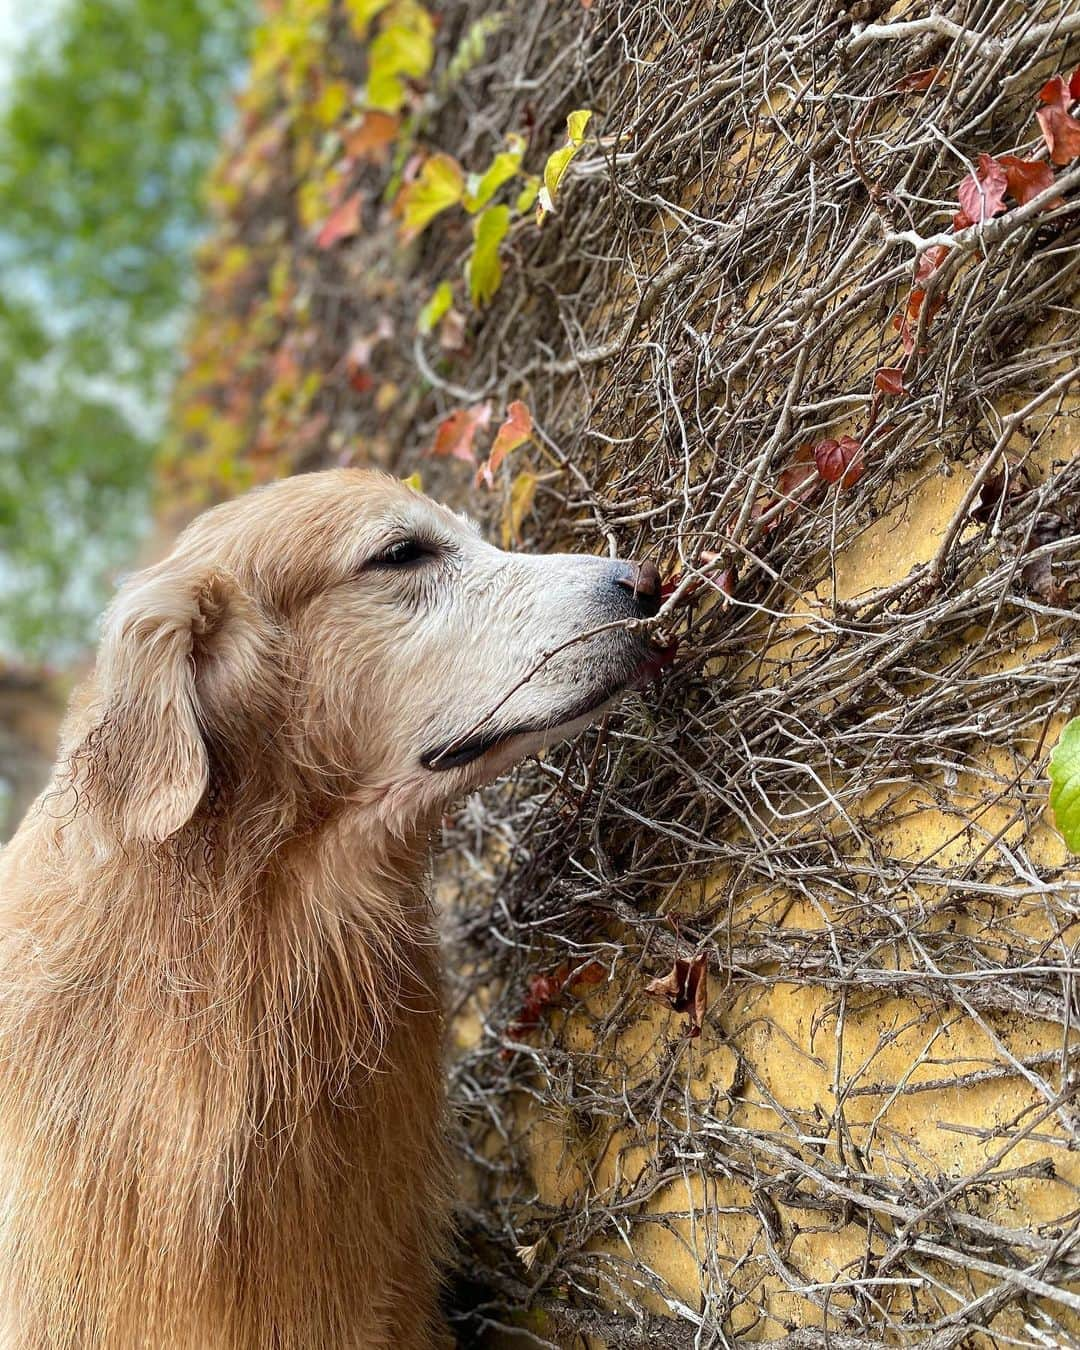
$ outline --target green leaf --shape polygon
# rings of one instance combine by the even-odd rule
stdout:
[[[1057,826],[1072,853],[1080,853],[1080,716],[1067,723],[1051,755],[1049,766],[1049,774],[1051,781],[1050,804],[1053,810]]]
[[[508,230],[510,217],[509,208],[503,204],[487,208],[476,220],[474,246],[467,265],[467,276],[470,294],[473,304],[478,307],[488,304],[500,288],[502,278],[502,268],[498,253],[499,247]]]
[[[449,282],[443,281],[438,286],[420,312],[418,316],[417,326],[420,333],[426,335],[431,332],[451,307],[453,300],[452,289]]]
[[[515,202],[515,212],[524,213],[529,211],[535,203],[540,186],[540,181],[537,176],[529,175]]]
[[[410,236],[418,235],[438,214],[461,201],[465,187],[463,172],[458,162],[448,155],[439,152],[425,161],[417,178],[402,189],[395,206],[402,219],[403,231]]]
[[[570,113],[567,119],[567,132],[570,142],[576,147],[580,147],[584,138],[586,128],[592,116],[592,110],[580,109]]]
[[[518,173],[525,150],[524,138],[513,133],[507,138],[510,150],[496,154],[490,166],[464,196],[464,208],[473,215],[488,204],[500,187]]]

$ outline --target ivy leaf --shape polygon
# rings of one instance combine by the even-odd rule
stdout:
[[[422,232],[435,216],[461,201],[465,190],[464,174],[457,161],[445,153],[438,153],[425,160],[417,177],[401,188],[393,210],[402,217],[402,235],[411,239]]]
[[[588,123],[593,115],[591,110],[580,109],[569,113],[567,120],[567,130],[569,141],[578,148],[582,143]]]
[[[958,191],[958,199],[961,209],[972,223],[980,223],[992,218],[1004,210],[1004,200],[1008,186],[1007,172],[996,159],[984,153],[979,155],[976,173],[967,175]]]
[[[342,202],[327,218],[317,234],[315,242],[317,247],[324,250],[331,248],[341,240],[356,234],[360,225],[360,208],[361,202],[360,193],[356,192]]]
[[[449,282],[443,281],[438,286],[418,315],[417,326],[419,332],[424,335],[431,333],[435,327],[451,307],[453,300],[452,289]]]
[[[1065,727],[1058,742],[1052,751],[1049,764],[1049,774],[1051,782],[1050,803],[1057,827],[1071,852],[1080,854],[1080,717],[1071,720]]]
[[[370,22],[374,18],[390,4],[392,0],[344,0],[344,7],[349,23],[350,28],[356,38],[363,38]]]
[[[456,410],[443,420],[437,429],[434,441],[428,452],[431,456],[456,458],[470,464],[475,464],[473,444],[477,431],[486,427],[490,421],[491,409],[490,403],[486,402],[470,408]]]
[[[488,458],[477,471],[476,485],[483,481],[489,489],[494,488],[494,476],[507,454],[519,447],[531,438],[533,427],[532,415],[526,404],[516,399],[509,404],[506,417],[497,434]]]
[[[1022,159],[1012,155],[1002,155],[998,161],[1006,172],[1009,193],[1022,206],[1054,184],[1054,173],[1052,167],[1044,161]],[[1063,204],[1062,197],[1048,202],[1046,210],[1054,205]]]
[[[843,490],[852,487],[861,478],[865,466],[860,442],[846,435],[836,439],[828,439],[815,446],[814,453],[818,473],[825,482],[832,484],[839,482]]]
[[[896,397],[901,396],[906,392],[903,382],[903,369],[891,367],[883,367],[878,369],[875,375],[875,387],[883,393]]]
[[[510,149],[496,154],[489,168],[469,188],[465,195],[463,204],[468,212],[474,214],[488,204],[502,185],[514,177],[519,171],[525,149],[525,139],[519,135],[512,134],[507,138]]]
[[[510,218],[509,208],[503,204],[486,208],[476,219],[474,230],[474,245],[467,264],[467,277],[470,295],[474,306],[480,307],[490,302],[499,289],[502,279],[502,267],[498,254],[499,247],[508,230]]]
[[[1056,165],[1064,165],[1080,155],[1080,122],[1069,113],[1070,106],[1080,95],[1080,72],[1074,72],[1067,86],[1062,76],[1055,76],[1040,89],[1039,99],[1043,106],[1038,109],[1036,115],[1052,161]]]
[[[646,994],[668,1004],[674,1011],[690,1014],[687,1035],[691,1039],[700,1036],[703,1022],[707,1009],[707,957],[705,953],[699,953],[691,960],[676,959],[668,975],[648,982],[645,988]]]
[[[900,78],[891,86],[890,91],[896,93],[921,92],[930,88],[942,73],[939,67],[931,67],[912,72]]]
[[[343,148],[346,155],[355,159],[367,159],[376,162],[385,162],[390,147],[396,139],[400,129],[400,119],[392,114],[370,110],[365,112],[357,123],[347,128],[343,136]]]
[[[540,179],[535,176],[529,176],[517,197],[515,203],[515,211],[520,214],[528,212],[535,203],[540,187]]]
[[[576,110],[567,117],[567,143],[548,157],[543,172],[543,186],[539,194],[538,223],[542,223],[544,216],[554,210],[554,203],[559,186],[570,163],[578,152],[583,142],[585,131],[592,114],[591,110]]]
[[[422,80],[430,71],[434,54],[434,26],[430,15],[423,6],[407,0],[396,5],[390,16],[393,20],[371,42],[368,54],[369,67],[366,103],[370,109],[396,113],[404,103],[405,91],[402,77]]]
[[[504,549],[508,549],[514,544],[520,541],[521,528],[533,505],[538,480],[534,472],[522,471],[514,479],[503,515],[501,526],[502,544]]]

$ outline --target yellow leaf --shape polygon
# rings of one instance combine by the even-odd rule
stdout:
[[[527,471],[521,471],[514,479],[503,515],[501,524],[502,542],[504,549],[510,548],[512,544],[519,542],[521,527],[533,504],[538,480],[536,475]]]
[[[510,212],[507,206],[500,205],[486,208],[476,219],[474,229],[474,245],[467,264],[467,276],[470,294],[474,306],[479,307],[490,302],[499,289],[502,279],[502,267],[498,254],[499,246],[509,227]]]
[[[438,153],[425,160],[417,178],[403,187],[395,204],[395,211],[401,216],[403,232],[410,237],[419,234],[436,215],[461,201],[464,191],[464,176],[460,165],[449,155]]]
[[[405,90],[400,77],[423,79],[431,69],[434,51],[433,38],[434,28],[431,16],[423,6],[405,0],[388,13],[386,25],[371,43],[369,50],[369,74],[366,95],[367,106],[371,109],[389,112],[397,112],[404,101]]]
[[[485,207],[501,186],[515,176],[519,170],[525,149],[525,141],[521,136],[512,135],[507,138],[511,149],[495,155],[490,166],[465,195],[464,204],[466,210],[473,214]]]
[[[453,300],[453,293],[449,282],[443,281],[438,286],[420,312],[417,323],[418,331],[425,336],[431,332],[450,308]]]
[[[569,144],[552,153],[548,158],[544,170],[544,186],[547,192],[549,200],[553,204],[557,193],[558,187],[570,163],[578,152],[579,146]]]
[[[418,492],[423,492],[422,474],[417,471],[401,480],[404,485]]]
[[[356,37],[363,38],[370,21],[389,5],[390,0],[345,0],[344,6],[351,30]]]
[[[591,110],[580,109],[570,113],[567,119],[567,132],[570,142],[576,147],[580,147],[583,140],[585,131],[592,114]]]
[[[312,114],[321,125],[330,126],[336,123],[351,101],[351,88],[346,82],[339,80],[326,82],[312,107]]]
[[[540,192],[537,213],[537,223],[541,224],[546,214],[554,209],[554,203],[558,189],[566,170],[582,145],[586,128],[592,115],[591,111],[582,109],[572,112],[567,119],[567,143],[548,157],[543,174],[544,186]]]

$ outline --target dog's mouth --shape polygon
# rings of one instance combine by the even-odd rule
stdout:
[[[519,738],[542,738],[542,743],[556,740],[576,723],[583,724],[621,693],[631,688],[636,688],[657,677],[662,669],[671,663],[674,655],[674,647],[651,648],[645,657],[624,677],[612,681],[546,718],[473,735],[465,739],[457,738],[427,751],[420,758],[424,768],[437,772],[464,767]]]

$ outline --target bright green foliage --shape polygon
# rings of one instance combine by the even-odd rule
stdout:
[[[512,134],[506,139],[510,149],[495,155],[491,164],[482,176],[470,176],[469,187],[463,203],[467,211],[475,213],[488,204],[502,185],[509,181],[519,172],[525,149],[525,139],[519,135]]]
[[[510,211],[506,205],[488,207],[476,218],[474,246],[467,265],[467,274],[470,296],[474,305],[479,307],[489,303],[497,292],[502,280],[502,267],[499,257],[499,246],[509,227]]]
[[[55,650],[58,642],[83,639],[102,597],[101,577],[123,557],[140,516],[164,398],[182,334],[180,316],[190,288],[189,254],[201,220],[200,185],[229,111],[227,85],[239,72],[249,6],[241,0],[74,0],[59,9],[49,39],[19,58],[8,109],[0,115],[0,249],[7,297],[0,307],[0,647],[15,647],[31,658]]]
[[[430,298],[420,311],[417,322],[418,331],[425,335],[433,331],[435,327],[449,310],[453,302],[453,293],[449,282],[444,280],[437,287]]]
[[[1080,716],[1067,723],[1051,755],[1049,769],[1051,783],[1050,802],[1057,826],[1072,853],[1080,853]]]

